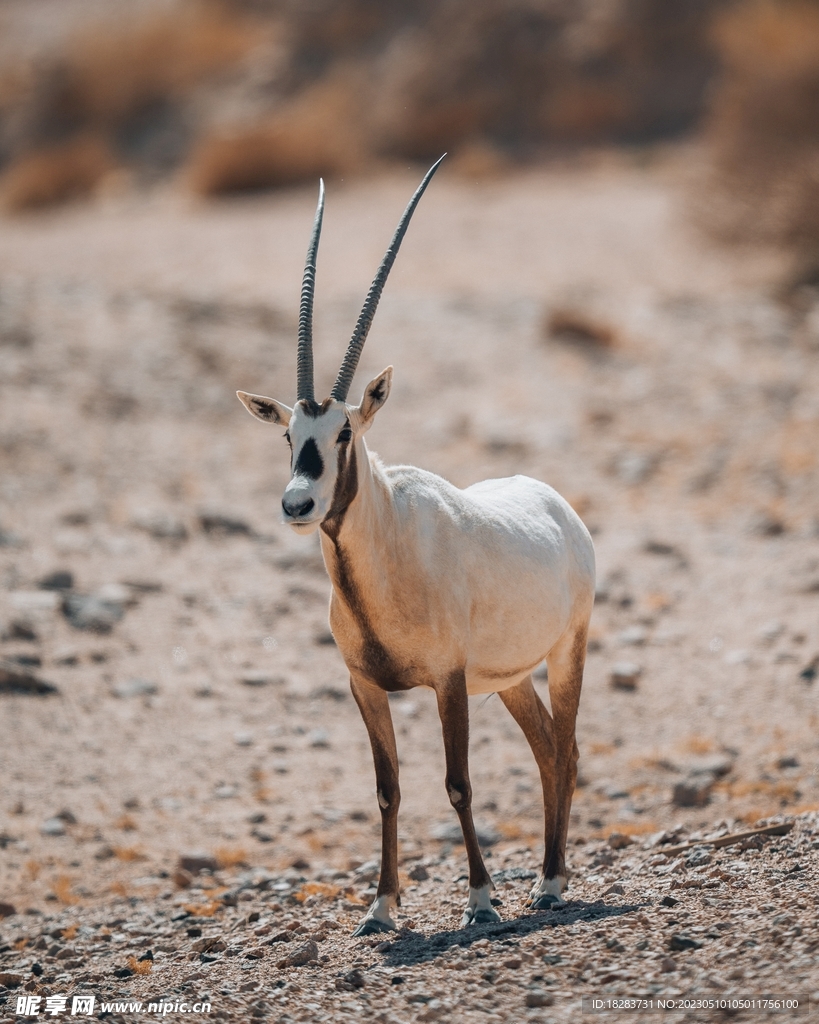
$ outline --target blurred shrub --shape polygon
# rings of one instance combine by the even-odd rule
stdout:
[[[206,134],[192,152],[188,168],[188,181],[193,190],[201,195],[213,195],[280,186],[349,172],[361,162],[364,151],[355,110],[358,93],[353,75],[335,74],[306,89],[265,122],[223,133]]]
[[[714,96],[706,131],[712,145],[718,202],[708,210],[712,227],[734,238],[783,242],[801,250],[819,247],[819,3],[808,0],[752,0],[730,10],[717,22],[715,37],[724,69]]]
[[[461,149],[488,171],[556,146],[649,141],[676,135],[696,124],[716,64],[708,29],[713,15],[727,0],[614,0],[573,5],[562,0],[180,0],[160,13],[135,1],[129,23],[87,30],[23,73],[6,76],[0,87],[0,160],[11,169],[35,152],[83,136],[99,138],[117,161],[137,171],[136,180],[152,179],[187,164],[186,178],[197,191],[207,195],[283,184],[348,171],[374,156],[425,159]]]
[[[105,142],[93,137],[80,137],[64,144],[44,148],[22,156],[8,171],[0,184],[0,200],[5,209],[15,211],[37,208],[86,196],[93,192],[102,179],[115,166]]]

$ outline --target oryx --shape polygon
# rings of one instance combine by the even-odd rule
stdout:
[[[490,900],[492,883],[482,858],[472,818],[468,757],[468,695],[497,693],[524,732],[540,769],[545,815],[545,851],[541,876],[530,895],[531,908],[542,909],[559,902],[567,881],[565,846],[578,757],[575,728],[594,591],[594,550],[588,531],[570,505],[548,485],[524,476],[484,481],[461,490],[435,474],[410,466],[385,467],[368,449],[363,437],[389,396],[393,370],[390,366],[366,385],[360,405],[347,404],[347,395],[377,304],[412,214],[441,160],[428,171],[405,211],[369,291],[330,396],[319,403],[313,394],[312,313],[317,252],[324,206],[323,182],[306,260],[301,299],[298,336],[297,400],[293,409],[273,399],[238,391],[239,398],[256,419],[284,426],[291,451],[291,478],[282,497],[283,521],[300,534],[320,530],[321,549],[332,584],[329,619],[334,638],[350,672],[351,687],[371,740],[382,825],[382,860],[377,896],[355,935],[396,928],[391,914],[399,902],[397,819],[400,799],[396,745],[387,694],[424,685],[435,692],[443,731],[447,792],[460,820],[469,866],[469,896],[462,925],[501,920]],[[546,658],[551,715],[534,690],[531,672]]]

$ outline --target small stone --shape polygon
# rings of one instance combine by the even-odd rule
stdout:
[[[670,895],[665,895],[660,901],[660,905],[668,907],[673,907],[679,904],[680,901],[674,897]]]
[[[314,748],[328,748],[330,745],[330,737],[328,731],[321,729],[311,730],[308,739],[309,745]]]
[[[65,834],[65,822],[59,817],[53,817],[46,820],[41,826],[40,830],[43,835],[60,836]]]
[[[17,911],[14,905],[10,903],[0,901],[0,918],[10,917],[16,915]]]
[[[227,945],[222,939],[217,936],[205,936],[192,943],[191,948],[193,951],[203,953],[212,953],[221,952],[227,949]]]
[[[198,517],[200,526],[206,534],[220,536],[252,536],[254,532],[247,522],[237,517],[216,512],[201,512]]]
[[[239,731],[234,734],[234,742],[237,746],[246,747],[253,745],[253,734],[245,731]]]
[[[127,699],[142,696],[149,696],[158,693],[158,688],[156,684],[150,681],[136,678],[134,678],[115,684],[111,689],[112,696],[122,699]]]
[[[610,684],[613,688],[628,691],[634,691],[642,674],[642,668],[635,663],[627,662],[619,662],[614,665],[610,674]]]
[[[660,969],[661,973],[669,973],[677,971],[677,965],[673,958],[665,957],[660,961]]]
[[[41,679],[23,666],[17,665],[12,661],[0,661],[0,693],[7,693],[43,696],[58,693],[57,687]]]
[[[265,951],[263,947],[254,947],[245,951],[243,955],[245,959],[258,960],[264,959]]]
[[[682,933],[677,933],[672,935],[668,942],[669,949],[673,951],[680,951],[692,949],[697,949],[701,948],[703,944],[699,941]]]
[[[167,512],[156,510],[140,510],[133,515],[130,522],[131,527],[144,531],[155,539],[175,541],[179,542],[187,539],[188,533],[184,523]]]
[[[610,848],[617,850],[623,849],[635,842],[629,835],[618,832],[614,832],[609,835],[607,842]]]
[[[281,676],[275,675],[262,671],[246,671],[240,678],[240,682],[245,685],[252,687],[264,687],[270,685],[284,685],[287,681]]]
[[[543,1007],[553,1005],[555,998],[551,993],[541,989],[533,989],[526,993],[525,1000],[526,1007]]]
[[[711,793],[715,783],[715,776],[709,773],[690,775],[688,778],[679,782],[674,786],[672,794],[672,803],[679,807],[699,807],[707,805],[710,801]]]
[[[77,629],[100,633],[107,633],[111,631],[115,624],[121,620],[124,614],[123,604],[118,601],[109,600],[102,596],[67,593],[64,598],[62,609],[65,617],[71,626]]]
[[[216,858],[205,853],[194,852],[180,855],[178,862],[178,867],[194,875],[204,871],[209,871],[213,872],[218,870],[219,864]]]
[[[626,890],[624,886],[620,883],[614,883],[605,891],[604,895],[625,895]]]
[[[776,763],[777,768],[781,770],[792,768],[797,768],[801,765],[799,759],[793,755],[786,755],[779,758]]]
[[[55,591],[69,590],[73,589],[74,583],[74,578],[72,572],[65,570],[57,570],[41,578],[36,585],[42,590]]]
[[[0,971],[0,985],[10,988],[15,988],[22,984],[25,979],[22,974],[11,972]]]
[[[315,941],[310,940],[298,946],[287,956],[277,962],[276,966],[281,969],[304,966],[313,960],[317,959],[319,954],[318,947]]]
[[[648,631],[644,626],[638,625],[633,625],[620,632],[617,638],[621,644],[629,646],[641,646],[645,644],[648,638]]]
[[[187,888],[191,886],[193,882],[193,875],[188,871],[178,866],[173,873],[173,881],[176,886],[180,888]]]
[[[424,881],[429,878],[429,874],[425,866],[421,864],[416,864],[408,873],[409,878],[415,881]]]

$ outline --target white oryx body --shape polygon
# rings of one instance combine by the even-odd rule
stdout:
[[[461,923],[468,925],[500,920],[490,900],[492,882],[483,862],[472,819],[468,758],[468,694],[496,693],[524,731],[539,766],[544,798],[545,848],[542,876],[531,892],[531,907],[542,910],[558,902],[567,883],[565,848],[577,760],[575,726],[594,591],[594,551],[589,533],[569,504],[547,485],[523,476],[485,481],[461,490],[434,474],[409,466],[385,467],[367,450],[364,435],[390,394],[392,366],[366,385],[360,406],[347,405],[347,394],[380,294],[409,220],[438,163],[413,196],[374,281],[330,397],[319,404],[313,394],[311,326],[315,263],[323,210],[323,185],[305,270],[299,326],[298,400],[292,409],[271,398],[239,392],[240,399],[255,418],[287,427],[292,475],[282,500],[283,520],[300,534],[320,530],[321,548],[332,584],[331,629],[350,673],[351,688],[371,739],[382,820],[382,863],[377,895],[356,935],[395,928],[392,915],[399,901],[397,825],[399,804],[398,759],[387,693],[422,686],[435,691],[443,731],[448,796],[460,819],[469,866],[469,900]],[[545,658],[548,671],[551,715],[535,693],[530,672]]]
[[[550,487],[526,476],[484,481],[462,491],[437,475],[409,466],[383,467],[360,439],[359,465],[369,466],[345,520],[351,563],[374,633],[402,674],[394,687],[433,686],[441,676],[463,669],[469,695],[498,692],[517,685],[541,663],[563,634],[588,618],[594,590],[594,558],[588,532],[572,508]],[[345,599],[334,589],[330,609],[331,628],[347,664],[366,672],[360,627]],[[322,533],[322,550],[332,578],[335,553],[333,542]]]

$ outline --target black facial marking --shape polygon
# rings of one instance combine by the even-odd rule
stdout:
[[[298,403],[307,416],[315,419],[324,414],[330,407],[333,401],[331,398],[327,398],[320,404],[311,399],[302,399]]]
[[[282,422],[274,404],[263,400],[254,398],[250,403],[253,408],[260,417],[269,422],[276,423]]]
[[[305,442],[300,451],[294,467],[294,476],[303,475],[315,480],[320,478],[324,469],[323,460],[314,439],[309,437]]]

